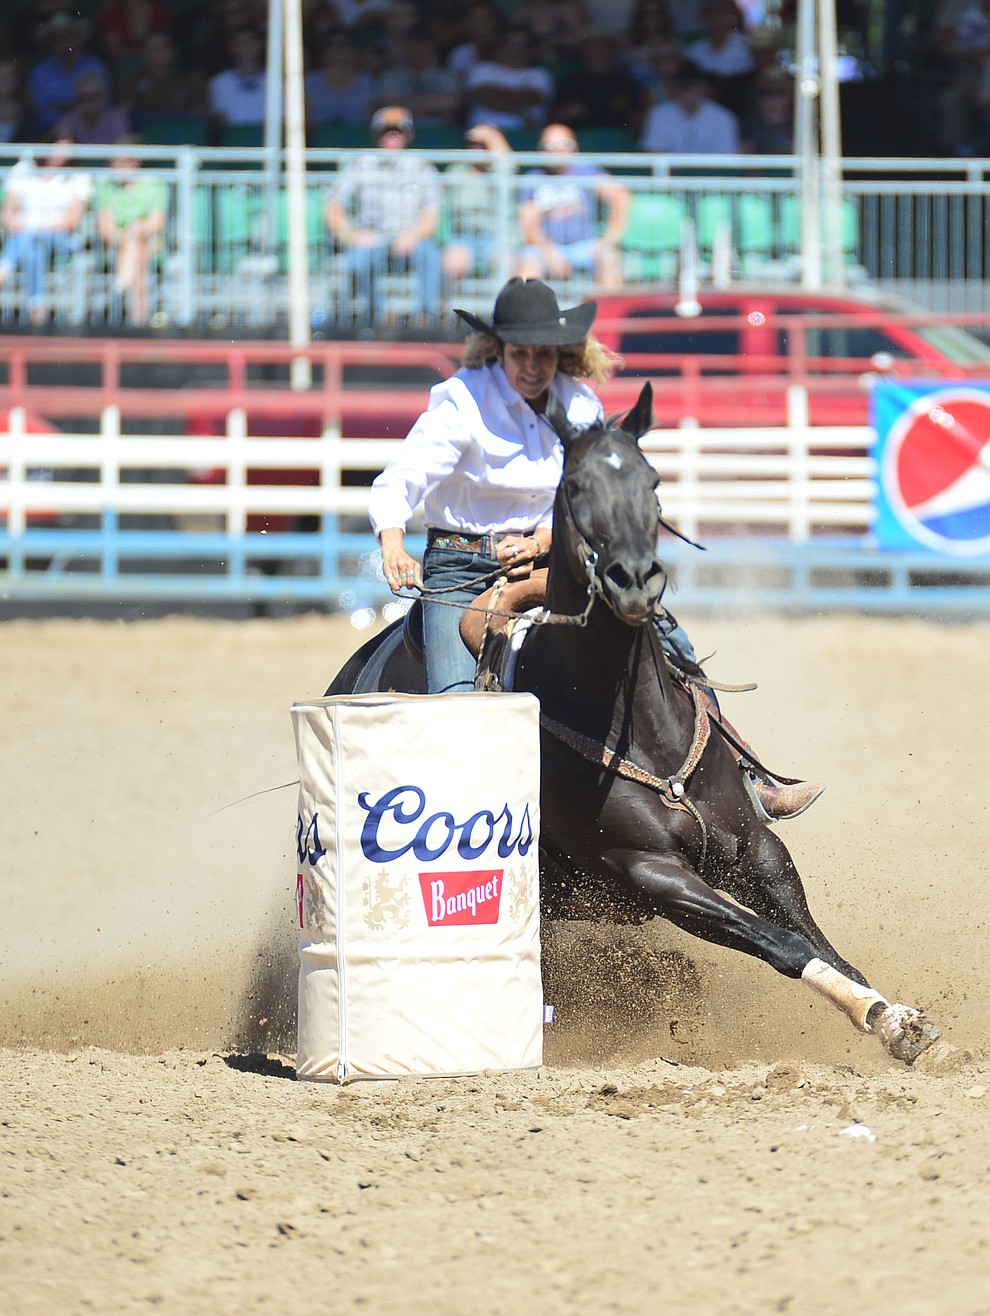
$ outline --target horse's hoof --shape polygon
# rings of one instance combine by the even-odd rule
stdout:
[[[882,1044],[891,1056],[908,1064],[912,1063],[941,1036],[941,1029],[919,1009],[901,1004],[891,1004],[884,1010],[874,1029]]]

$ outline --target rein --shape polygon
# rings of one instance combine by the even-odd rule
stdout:
[[[587,579],[587,597],[583,610],[577,614],[563,614],[551,612],[544,608],[525,613],[510,609],[487,608],[445,600],[436,596],[462,589],[462,585],[439,587],[415,586],[421,598],[434,604],[459,608],[464,612],[484,612],[486,616],[486,634],[488,621],[496,616],[511,619],[527,619],[535,626],[556,624],[586,627],[596,597],[602,593],[601,585],[596,570],[598,555],[578,528],[566,487],[561,485],[562,497],[570,520],[578,537],[583,565]],[[509,580],[505,568],[499,568],[477,579],[485,583],[493,583],[500,579]]]

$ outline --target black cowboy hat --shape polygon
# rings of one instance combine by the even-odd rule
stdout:
[[[455,308],[455,314],[476,331],[517,346],[564,346],[580,343],[587,337],[597,312],[597,304],[591,301],[561,312],[554,290],[540,280],[514,277],[503,286],[496,299],[491,324],[467,311]]]

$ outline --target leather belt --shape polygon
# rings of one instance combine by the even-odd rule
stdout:
[[[466,535],[438,528],[427,528],[427,546],[451,549],[466,552],[477,553],[493,559],[496,555],[495,535]]]

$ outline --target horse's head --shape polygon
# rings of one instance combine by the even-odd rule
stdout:
[[[638,440],[650,427],[652,415],[652,388],[646,383],[635,406],[619,424],[596,425],[588,429],[575,429],[567,420],[562,407],[553,399],[547,413],[565,448],[563,473],[554,511],[554,542],[562,538],[574,574],[580,577],[591,571],[605,601],[622,622],[640,626],[652,618],[667,576],[657,554],[659,509],[655,490],[659,477],[638,446]]]

